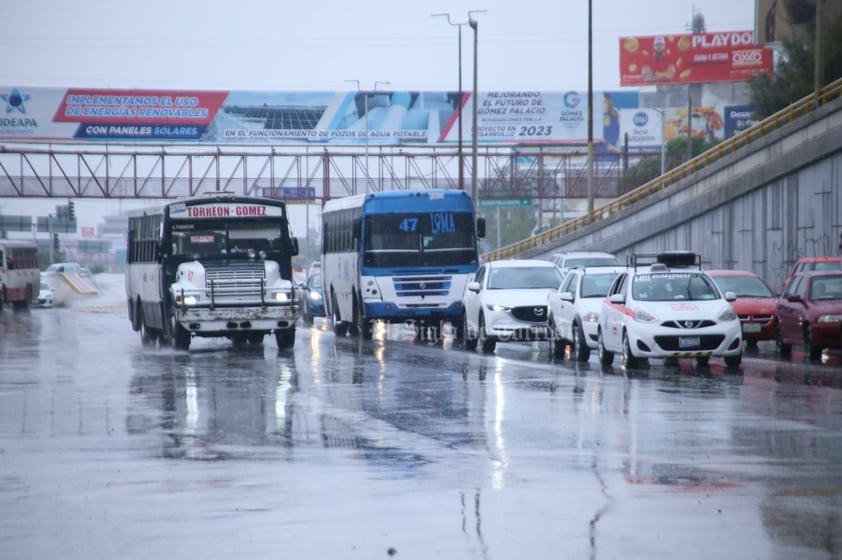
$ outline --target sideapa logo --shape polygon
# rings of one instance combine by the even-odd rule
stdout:
[[[0,99],[6,103],[4,116],[0,116],[0,128],[13,133],[31,133],[32,129],[38,128],[38,124],[35,118],[27,116],[26,103],[32,97],[28,94],[22,94],[18,88],[12,88],[7,94],[0,94]],[[15,116],[11,113],[18,113],[24,117]]]
[[[0,98],[6,103],[5,113],[8,114],[14,111],[17,111],[25,115],[26,113],[25,103],[32,97],[27,94],[21,94],[17,88],[12,88],[8,94],[0,94]]]

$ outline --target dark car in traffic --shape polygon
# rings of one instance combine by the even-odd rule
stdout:
[[[303,296],[301,302],[301,316],[305,325],[312,325],[315,317],[325,317],[325,308],[322,288],[321,273],[315,268],[310,275],[306,284],[303,289]]]
[[[792,346],[802,346],[809,359],[814,361],[819,359],[824,349],[842,349],[842,270],[838,271],[807,271],[795,273],[786,284],[776,304],[777,324],[776,340],[779,354],[785,357],[791,356]]]

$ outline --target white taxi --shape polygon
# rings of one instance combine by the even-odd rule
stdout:
[[[730,302],[737,298],[733,292],[722,293],[710,276],[701,269],[699,255],[686,252],[669,252],[656,255],[635,255],[632,259],[632,266],[615,279],[601,308],[598,324],[598,353],[602,365],[611,365],[615,354],[621,354],[625,368],[634,368],[642,365],[647,358],[693,358],[700,364],[706,364],[712,356],[724,358],[727,367],[737,367],[742,361],[742,334],[741,323]]]

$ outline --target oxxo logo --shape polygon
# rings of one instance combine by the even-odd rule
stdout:
[[[732,63],[735,65],[754,65],[762,63],[762,53],[758,50],[742,50],[740,51],[734,51],[732,55]]]
[[[642,127],[648,124],[649,117],[647,113],[642,111],[638,111],[633,116],[633,122],[635,126]]]

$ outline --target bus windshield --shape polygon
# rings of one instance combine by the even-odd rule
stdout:
[[[474,241],[473,219],[471,212],[435,211],[425,213],[381,214],[367,215],[364,224],[364,265],[371,267],[442,266],[473,264],[478,263],[477,252]]]
[[[282,232],[279,224],[256,223],[252,220],[247,222],[183,222],[173,221],[171,229],[171,246],[173,255],[216,255],[247,254],[250,250],[255,253],[262,251],[278,251],[281,247]]]

